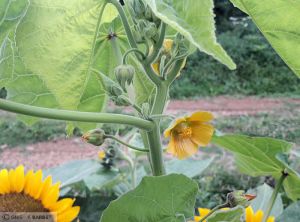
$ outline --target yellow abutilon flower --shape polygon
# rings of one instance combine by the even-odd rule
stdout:
[[[213,119],[213,115],[209,112],[200,112],[202,111],[193,113],[191,116],[182,117],[176,120],[164,133],[165,137],[170,137],[170,141],[168,145],[167,151],[175,156],[180,159],[183,159],[190,156],[194,154],[198,151],[198,146],[207,146],[210,141],[214,131],[214,127],[211,124],[207,123]]]
[[[39,212],[50,213],[52,216],[52,220],[56,222],[72,222],[77,216],[80,209],[78,206],[73,206],[75,199],[65,198],[58,201],[60,183],[52,184],[52,177],[48,176],[43,180],[42,170],[34,172],[32,169],[25,174],[23,166],[19,166],[15,169],[8,170],[3,168],[0,172],[0,212]]]
[[[250,206],[246,208],[245,213],[245,222],[263,222],[263,216],[264,214],[262,210],[258,210],[255,214],[251,206]],[[198,208],[199,214],[199,216],[195,216],[194,219],[195,222],[198,222],[207,215],[211,212],[211,210],[206,208]],[[273,217],[269,217],[267,220],[267,222],[275,222],[275,218]],[[225,210],[230,208],[224,208],[220,210]],[[205,220],[204,222],[206,222]]]

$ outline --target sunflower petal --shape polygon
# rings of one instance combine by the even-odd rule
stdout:
[[[251,206],[250,206],[246,208],[245,213],[246,215],[245,216],[246,222],[252,222],[252,219],[254,214],[253,210]]]
[[[262,210],[258,210],[255,214],[253,218],[254,220],[253,219],[254,222],[258,221],[258,222],[262,221],[263,217],[264,214]]]
[[[72,206],[75,201],[75,199],[68,198],[64,198],[66,199],[63,199],[57,202],[52,206],[51,207],[51,212],[55,212],[58,215],[72,207]]]
[[[0,194],[4,194],[9,192],[10,190],[10,184],[9,180],[8,173],[7,169],[4,169],[0,171]]]
[[[15,191],[19,193],[22,191],[23,191],[25,182],[24,167],[25,166],[22,165],[18,166],[15,170]]]
[[[51,176],[47,176],[43,183],[43,187],[41,191],[39,199],[42,200],[43,200],[43,199],[49,191],[52,185],[52,178]]]
[[[275,217],[269,217],[267,220],[267,222],[275,222]]]
[[[80,207],[75,206],[77,207],[73,207],[70,209],[57,216],[57,221],[70,222],[74,220],[77,216],[79,214],[80,208]]]
[[[45,208],[50,209],[51,209],[58,199],[59,197],[59,189],[60,183],[57,183],[55,184],[50,188],[48,192],[42,200],[41,200]]]
[[[208,122],[212,120],[213,120],[214,116],[213,117],[212,113],[208,112],[201,111],[193,113],[190,117],[187,118],[187,121],[191,121],[189,122],[195,121]]]

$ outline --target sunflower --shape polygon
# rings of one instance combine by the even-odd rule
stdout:
[[[245,222],[262,222],[264,213],[263,212],[262,210],[258,210],[255,214],[251,206],[250,206],[246,208],[245,213]],[[194,219],[195,222],[198,222],[207,215],[211,212],[211,210],[206,208],[198,208],[199,216],[195,216]],[[269,217],[267,220],[267,222],[275,222],[275,218],[273,217]],[[229,208],[224,208],[220,210],[225,210]],[[203,221],[206,222],[206,220]]]
[[[255,214],[251,206],[250,206],[246,208],[245,216],[246,222],[263,222],[263,220],[264,212],[262,210],[258,210]],[[267,222],[275,222],[275,218],[271,216],[267,220]]]
[[[207,123],[213,119],[213,115],[209,112],[195,112],[190,116],[182,117],[176,120],[164,133],[166,138],[170,137],[170,141],[168,145],[167,151],[175,156],[180,159],[183,159],[190,156],[194,154],[198,151],[198,146],[207,146],[210,141],[214,131],[214,127],[211,124]]]
[[[32,170],[28,171],[26,175],[24,172],[24,168],[22,165],[10,170],[4,169],[0,170],[0,212],[39,212],[50,213],[52,216],[52,221],[61,222],[69,222],[74,220],[78,215],[80,208],[76,206],[73,206],[75,199],[67,198],[59,200],[59,189],[60,183],[52,184],[52,177],[49,176],[42,180],[43,175],[41,170],[35,172]]]

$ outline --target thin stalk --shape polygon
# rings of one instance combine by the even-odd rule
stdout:
[[[229,204],[228,203],[224,203],[224,204],[219,205],[214,208],[205,216],[201,219],[200,218],[199,222],[203,222],[204,221],[210,216],[218,210],[222,209],[223,208],[229,207]]]
[[[120,65],[122,64],[122,60],[123,56],[121,51],[120,48],[120,47],[117,42],[117,37],[112,37],[112,39],[110,40],[114,54],[117,59],[117,64]]]
[[[268,206],[267,210],[264,215],[263,222],[267,222],[268,217],[269,217],[273,207],[277,198],[277,196],[282,185],[284,181],[284,180],[288,175],[287,173],[283,172],[274,189],[272,195],[268,204]]]
[[[150,158],[153,174],[154,176],[158,176],[166,174],[165,173],[165,169],[164,165],[162,148],[160,134],[159,129],[159,125],[156,121],[155,124],[155,128],[151,131],[147,132],[148,139],[150,147]]]
[[[117,9],[118,11],[123,24],[124,28],[125,29],[128,40],[131,47],[132,48],[138,48],[133,35],[131,31],[131,29],[129,23],[127,19],[127,17],[119,1],[115,0],[111,0],[107,1],[114,5]]]
[[[105,135],[105,138],[109,138],[114,140],[121,144],[126,146],[127,147],[137,151],[144,152],[149,152],[149,149],[142,148],[134,146],[131,145],[127,143],[112,135]]]
[[[61,120],[69,121],[86,122],[104,123],[119,124],[124,124],[134,126],[144,130],[149,131],[153,129],[154,125],[151,121],[145,120],[137,117],[121,114],[102,113],[88,112],[72,111],[66,110],[52,109],[33,106],[14,102],[2,99],[0,99],[0,109],[11,112],[25,115],[43,118]]]
[[[133,48],[127,51],[126,52],[123,57],[123,62],[121,63],[126,64],[126,60],[128,55],[130,54],[128,53],[135,52],[141,55],[143,59],[146,57],[143,52],[136,48]]]

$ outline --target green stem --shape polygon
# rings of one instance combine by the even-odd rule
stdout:
[[[114,37],[110,40],[114,54],[117,59],[117,64],[120,65],[122,64],[122,60],[123,56],[119,46],[117,42],[117,37]]]
[[[229,207],[228,203],[223,204],[219,205],[214,208],[205,216],[201,219],[200,218],[199,222],[203,222],[204,221],[210,216],[218,210],[219,210],[223,208]]]
[[[183,63],[185,59],[183,58],[184,59],[180,59],[175,62],[172,68],[167,75],[167,81],[170,86],[175,79],[176,79],[177,75],[180,71],[182,67]]]
[[[84,112],[64,110],[52,109],[33,106],[27,105],[6,100],[0,98],[0,109],[11,112],[25,115],[38,117],[43,118],[61,120],[69,121],[88,122],[102,123],[123,124],[130,125],[144,130],[149,131],[153,129],[154,125],[151,121],[146,120],[136,117],[127,115],[119,114],[104,113]]]
[[[165,169],[163,159],[163,155],[161,141],[159,129],[159,125],[156,121],[155,124],[155,128],[151,131],[147,132],[148,139],[150,147],[150,158],[153,174],[154,176],[158,176],[166,174],[165,173]]]
[[[165,82],[159,82],[161,83],[157,86],[156,93],[156,94],[152,111],[151,115],[159,115],[163,113],[167,100],[168,95],[169,91],[169,85]]]
[[[116,7],[118,11],[124,27],[128,40],[131,47],[132,48],[138,48],[133,35],[131,31],[131,29],[129,23],[127,19],[127,17],[120,3],[116,0],[107,0]]]
[[[156,44],[155,44],[153,48],[154,48],[152,54],[146,59],[145,63],[148,64],[152,64],[156,59],[160,51],[160,50],[162,47],[164,41],[166,29],[166,24],[162,22],[160,30],[160,34],[159,39]]]
[[[127,51],[126,52],[123,57],[122,63],[125,64],[126,64],[126,60],[128,55],[130,54],[128,53],[135,52],[141,55],[144,60],[145,58],[145,57],[144,53],[140,51],[140,50],[136,48],[133,48]]]
[[[269,217],[273,207],[277,198],[277,196],[282,185],[284,181],[284,179],[289,175],[285,172],[282,172],[282,174],[275,187],[273,191],[272,195],[268,204],[268,206],[267,210],[264,215],[263,222],[267,222],[268,217]]]
[[[142,152],[149,152],[149,149],[142,148],[133,146],[127,143],[112,135],[105,135],[105,138],[109,138],[114,140],[121,144],[122,144],[134,150]]]

